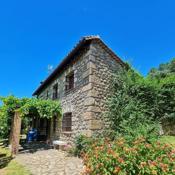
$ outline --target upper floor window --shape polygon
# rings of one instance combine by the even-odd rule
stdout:
[[[72,113],[66,113],[63,115],[62,126],[62,131],[64,132],[68,131],[72,131]]]
[[[66,76],[66,84],[65,89],[66,91],[70,90],[74,88],[74,72],[72,72]]]
[[[58,84],[55,84],[53,87],[53,100],[57,99],[58,97]]]
[[[49,97],[49,91],[47,89],[46,96],[47,100]]]

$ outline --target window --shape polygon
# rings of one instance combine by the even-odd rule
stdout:
[[[58,84],[55,84],[53,88],[53,100],[57,99],[58,97]]]
[[[63,115],[62,126],[62,131],[64,132],[73,130],[72,129],[72,113],[66,113]]]
[[[49,91],[47,90],[46,98],[48,99],[49,97]]]
[[[66,88],[65,86],[66,91],[68,91],[74,88],[74,73],[73,72],[71,73],[70,74],[66,76]]]

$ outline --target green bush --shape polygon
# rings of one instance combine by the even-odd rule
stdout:
[[[84,174],[93,175],[98,175],[96,174],[103,175],[143,175],[171,175],[175,174],[175,149],[173,150],[171,146],[157,142],[148,143],[144,137],[141,137],[129,143],[123,138],[116,139],[118,140],[112,142],[108,140],[100,141],[94,141],[92,145],[87,152],[83,156],[85,166],[86,166]]]
[[[83,135],[80,135],[75,138],[75,142],[74,155],[79,156],[80,157],[82,153],[85,153],[88,149],[92,142],[92,139],[87,137]]]
[[[111,124],[111,128],[115,131],[116,136],[127,136],[135,138],[143,134],[146,137],[150,137],[154,136],[158,134],[159,122],[156,116],[158,112],[157,101],[157,90],[154,85],[150,83],[150,81],[145,79],[139,74],[130,68],[129,70],[122,73],[122,75],[118,74],[114,75],[114,78],[112,83],[113,91],[112,95],[109,99],[108,104],[109,109],[107,115],[109,119]]]
[[[111,123],[111,128],[115,131],[117,136],[119,135],[126,136],[126,135],[136,137],[140,135],[144,135],[148,137],[156,136],[158,132],[160,123],[167,120],[171,122],[175,120],[175,64],[175,59],[174,59],[168,63],[160,65],[158,69],[152,69],[146,78],[144,77],[137,72],[131,68],[120,73],[122,74],[116,73],[111,84],[113,88],[112,95],[109,99],[108,104],[109,109],[107,115]]]

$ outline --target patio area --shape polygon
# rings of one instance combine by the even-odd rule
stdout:
[[[48,145],[43,142],[44,143],[38,142],[33,142],[35,143],[23,144],[23,145],[20,149],[20,153],[16,156],[15,160],[19,163],[25,166],[27,170],[29,170],[32,174],[33,175],[80,175],[83,170],[83,165],[82,160],[76,157],[71,156],[67,153],[63,151],[53,149]]]

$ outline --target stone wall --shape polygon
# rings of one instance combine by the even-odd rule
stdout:
[[[90,72],[89,83],[91,84],[92,88],[88,95],[88,97],[89,101],[87,102],[89,106],[88,107],[87,112],[88,110],[88,115],[92,117],[90,118],[89,122],[89,126],[93,133],[98,133],[104,130],[104,128],[109,126],[109,122],[105,115],[108,109],[107,106],[107,99],[110,97],[111,93],[111,84],[112,78],[114,73],[119,72],[121,71],[122,67],[104,48],[103,46],[98,43],[94,41],[94,42],[91,43],[90,50],[91,51],[89,60]]]
[[[47,98],[47,93],[48,91],[49,98],[52,99],[53,90],[53,86],[58,82],[58,96],[61,103],[63,109],[63,113],[72,112],[72,132],[60,132],[60,124],[57,125],[57,131],[54,135],[53,133],[51,138],[56,139],[60,136],[62,140],[72,141],[76,135],[83,134],[90,136],[94,133],[102,131],[108,122],[105,120],[104,114],[107,110],[106,103],[107,99],[110,94],[110,83],[112,75],[115,71],[120,71],[121,67],[119,63],[107,52],[100,44],[95,41],[91,43],[89,48],[84,52],[73,62],[59,75],[55,79],[38,97],[45,99]],[[74,71],[75,88],[67,93],[65,91],[65,84],[66,76],[72,71]]]
[[[89,84],[89,63],[90,51],[86,49],[86,52],[82,53],[81,54],[79,58],[78,57],[76,62],[72,62],[61,74],[57,76],[53,82],[40,94],[39,94],[38,98],[47,99],[47,92],[50,100],[51,99],[52,99],[53,90],[53,86],[57,83],[58,83],[58,100],[60,100],[62,105],[63,113],[71,112],[72,114],[72,132],[61,132],[60,134],[60,124],[57,124],[57,129],[56,134],[52,133],[52,139],[58,139],[58,137],[61,137],[61,139],[66,140],[72,141],[73,138],[77,135],[81,133],[88,135],[89,135],[88,121],[84,118],[83,112],[87,110],[87,106],[85,104],[88,97],[88,94],[91,89],[91,87]],[[74,89],[67,92],[65,90],[65,84],[66,76],[73,71],[74,71]],[[52,120],[52,124],[53,126],[53,122]]]

